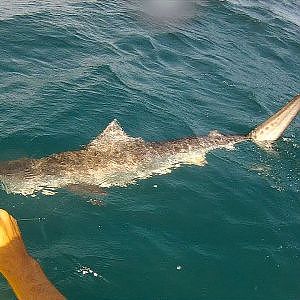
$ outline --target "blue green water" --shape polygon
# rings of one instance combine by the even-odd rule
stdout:
[[[8,160],[26,157],[41,157],[56,152],[78,149],[100,133],[112,119],[117,118],[129,135],[142,137],[146,140],[167,140],[193,135],[204,135],[215,128],[225,133],[247,133],[300,91],[300,6],[298,1],[250,1],[194,1],[185,12],[159,9],[160,17],[146,3],[129,1],[58,0],[37,2],[12,0],[0,4],[0,160]],[[1,207],[8,210],[19,222],[28,250],[41,264],[47,275],[68,299],[127,299],[176,300],[211,299],[246,300],[250,299],[295,300],[300,298],[300,176],[299,117],[276,145],[274,152],[268,153],[250,143],[241,144],[234,152],[221,150],[208,154],[206,167],[182,167],[167,175],[154,177],[125,188],[111,188],[100,198],[105,205],[97,206],[91,204],[88,197],[60,191],[54,196],[39,195],[34,198],[0,192]],[[0,299],[14,299],[13,293],[2,278],[0,288]],[[84,272],[88,267],[93,273]]]

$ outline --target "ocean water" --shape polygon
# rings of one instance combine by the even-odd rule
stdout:
[[[25,157],[36,158],[63,151],[80,149],[102,131],[115,117],[129,135],[152,141],[161,141],[196,135],[204,135],[215,129],[227,134],[247,133],[300,91],[300,6],[298,1],[253,0],[211,1],[122,1],[64,0],[46,1],[13,0],[0,2],[0,161]],[[240,144],[235,151],[217,150],[207,156],[208,163],[205,167],[187,166],[174,170],[171,174],[156,176],[125,188],[109,188],[105,196],[96,197],[102,205],[95,205],[94,198],[61,190],[53,196],[39,194],[34,198],[0,192],[0,207],[9,211],[18,221],[28,250],[40,263],[50,279],[68,299],[192,300],[196,299],[223,300],[246,300],[250,299],[295,300],[300,298],[300,148],[299,117],[276,144],[273,151],[267,152],[251,143]],[[0,299],[15,299],[5,280],[0,280]]]

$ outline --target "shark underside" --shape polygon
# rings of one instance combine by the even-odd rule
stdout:
[[[278,112],[247,135],[238,135],[226,136],[216,131],[212,131],[209,135],[201,137],[190,137],[172,141],[162,142],[147,142],[140,138],[130,137],[125,133],[116,120],[112,121],[102,133],[82,149],[75,151],[68,151],[37,159],[22,159],[4,162],[0,163],[0,179],[3,189],[8,193],[27,195],[35,195],[39,192],[51,194],[60,188],[68,188],[73,191],[82,190],[92,193],[101,193],[101,189],[113,186],[126,186],[135,182],[140,179],[144,179],[154,175],[169,173],[173,169],[185,164],[191,164],[202,166],[206,164],[205,156],[207,152],[220,148],[233,149],[235,144],[250,140],[257,143],[272,142],[279,138],[291,122],[298,115],[300,108],[300,94],[289,102]]]

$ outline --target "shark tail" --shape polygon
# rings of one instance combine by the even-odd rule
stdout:
[[[291,100],[281,109],[276,113],[264,122],[251,131],[248,135],[249,138],[258,143],[265,142],[272,142],[276,140],[280,137],[300,111],[300,93]]]

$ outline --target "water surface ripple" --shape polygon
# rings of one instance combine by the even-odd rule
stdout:
[[[300,91],[300,1],[250,0],[210,1],[192,0],[184,14],[172,8],[172,14],[157,14],[154,1],[117,0],[96,2],[92,0],[48,1],[13,0],[0,2],[0,160],[7,160],[25,157],[40,157],[56,152],[78,149],[100,133],[112,119],[117,118],[128,134],[150,140],[167,140],[193,135],[203,135],[214,129],[227,133],[246,133]],[[299,300],[300,254],[300,178],[299,117],[275,146],[275,152],[268,153],[250,143],[243,144],[235,151],[218,150],[208,155],[206,167],[183,167],[167,175],[148,179],[126,188],[112,188],[102,199],[104,206],[92,206],[89,197],[77,195],[64,190],[51,197],[42,195],[32,198],[0,192],[1,206],[18,218],[28,249],[41,263],[48,276],[69,299],[166,299]],[[15,299],[5,281],[1,279],[0,290],[3,299]],[[82,273],[83,268],[89,268],[101,276]]]

